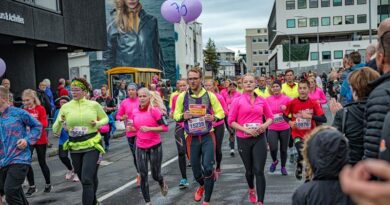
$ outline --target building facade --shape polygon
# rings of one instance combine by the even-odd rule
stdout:
[[[247,64],[249,71],[247,72],[252,72],[258,75],[269,75],[269,68],[268,57],[269,53],[268,44],[268,28],[252,28],[250,29],[246,29],[246,44],[247,60]]]
[[[40,81],[47,77],[52,80],[52,88],[55,88],[58,78],[69,78],[68,65],[68,53],[75,51],[82,51],[104,50],[106,47],[106,27],[104,11],[104,0],[48,0],[44,1],[22,0],[2,0],[0,3],[0,56],[6,63],[7,69],[4,78],[9,78],[11,82],[11,90],[18,97],[24,89],[31,88],[35,89]]]
[[[324,72],[329,71],[331,67],[336,67],[341,66],[343,56],[353,51],[359,51],[364,57],[366,47],[370,44],[369,35],[369,23],[371,18],[371,28],[375,34],[375,30],[377,27],[377,0],[371,1],[371,16],[369,16],[369,4],[368,0],[276,0],[274,4],[268,24],[269,35],[269,42],[271,53],[269,56],[270,69],[272,73],[281,72],[288,68],[292,68],[301,71],[307,68],[320,69]]]

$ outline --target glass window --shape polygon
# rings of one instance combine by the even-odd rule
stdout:
[[[257,55],[257,52],[255,51],[253,51],[253,55]]]
[[[253,63],[253,66],[257,66],[257,63]]]
[[[379,20],[381,22],[389,17],[389,15],[387,14],[381,14]]]
[[[263,63],[267,66],[270,64],[267,62]]]
[[[265,37],[264,42],[267,42],[269,40],[266,38]]]
[[[307,7],[307,0],[298,0],[298,9],[306,9]]]
[[[255,38],[251,41],[254,43],[258,42],[257,41]]]
[[[321,7],[330,7],[330,0],[321,0]]]
[[[298,27],[307,27],[307,18],[301,18],[299,19],[298,20]]]
[[[329,26],[330,24],[330,17],[322,17],[321,20],[321,25],[324,26]]]
[[[263,62],[259,62],[259,66],[263,66]]]
[[[362,15],[357,15],[357,22],[358,24],[363,23],[367,23],[367,15],[365,14],[360,14]]]
[[[354,0],[345,0],[345,5],[354,5]]]
[[[309,0],[309,8],[318,8],[318,0]]]
[[[346,54],[350,54],[351,53],[355,51],[353,50],[346,50]]]
[[[318,18],[310,18],[310,27],[317,27],[318,25]]]
[[[345,17],[345,24],[354,24],[354,15],[348,15],[346,16]]]
[[[333,19],[333,25],[342,25],[342,16],[334,16]]]
[[[334,52],[334,59],[343,59],[343,50],[337,50],[335,51]]]
[[[318,52],[311,52],[310,54],[310,58],[312,61],[317,60],[318,60]]]
[[[269,52],[270,51],[266,50],[265,49],[264,54],[269,54]]]
[[[294,10],[295,8],[295,0],[287,0],[286,3],[286,10]]]
[[[342,6],[342,0],[333,0],[333,6]]]
[[[295,28],[296,27],[295,24],[295,19],[287,19],[287,28]]]
[[[258,40],[258,42],[262,42],[263,41],[260,37]]]
[[[366,61],[364,57],[365,55],[366,57],[366,49],[359,49],[358,52],[359,52],[361,56],[363,56],[361,59],[361,63],[366,63]]]
[[[261,55],[264,53],[262,51],[258,51],[258,54]]]
[[[331,52],[329,51],[323,51],[322,54],[322,60],[331,60]]]
[[[367,2],[367,0],[357,0],[357,4],[359,5],[362,4],[366,4]]]

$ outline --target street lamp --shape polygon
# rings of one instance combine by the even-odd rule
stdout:
[[[317,70],[320,64],[320,57],[319,42],[319,26],[320,20],[318,17],[317,26],[317,54],[318,52],[317,61]],[[310,23],[310,18],[309,18],[305,16],[294,16],[297,18],[304,18],[309,19],[309,25]]]
[[[277,32],[278,34],[278,32],[283,34],[287,35],[287,36],[289,40],[289,65],[288,65],[290,69],[291,65],[291,42],[290,35],[284,32],[276,30],[273,30],[273,32]]]

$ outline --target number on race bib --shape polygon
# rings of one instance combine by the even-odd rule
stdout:
[[[302,130],[310,130],[311,128],[311,119],[309,119],[297,118],[296,121],[296,125],[297,129]]]
[[[195,118],[188,120],[188,122],[189,132],[192,133],[207,132],[208,130],[208,129],[205,118],[203,117],[199,118]]]
[[[78,126],[74,127],[71,131],[73,137],[77,137],[85,135],[88,133],[88,128],[86,127],[81,126]]]

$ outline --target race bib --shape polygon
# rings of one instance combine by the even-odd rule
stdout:
[[[88,128],[86,127],[81,126],[78,126],[74,127],[71,131],[71,133],[73,137],[77,137],[85,135],[88,133]]]
[[[201,118],[197,118],[189,119],[188,122],[189,132],[192,133],[207,132],[208,130],[208,129],[205,118],[203,117],[199,117]]]
[[[246,123],[245,122],[244,127],[252,130],[255,130],[260,129],[258,128],[262,125],[259,123]],[[246,136],[252,136],[246,133],[243,134]]]
[[[189,107],[189,111],[191,115],[196,116],[205,116],[206,114],[206,105],[200,104],[190,104]]]
[[[281,113],[277,114],[274,114],[274,118],[273,123],[279,123],[284,121],[283,114]]]
[[[297,129],[302,130],[310,130],[311,128],[311,119],[309,119],[297,118],[296,121],[296,125]]]

